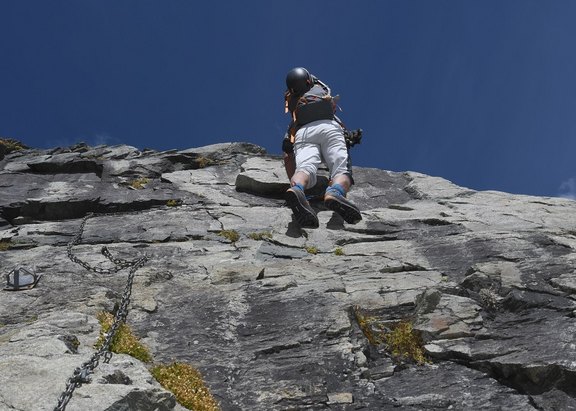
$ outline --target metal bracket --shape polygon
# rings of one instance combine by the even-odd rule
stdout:
[[[35,287],[42,276],[41,274],[37,274],[26,268],[22,267],[16,267],[6,275],[6,286],[3,290],[10,291],[15,291],[26,290],[31,289]]]

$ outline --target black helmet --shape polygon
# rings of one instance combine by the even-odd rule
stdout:
[[[298,94],[302,94],[308,91],[312,87],[313,81],[312,77],[309,72],[305,68],[301,67],[296,67],[289,71],[286,77],[286,85],[288,89],[291,93]]]

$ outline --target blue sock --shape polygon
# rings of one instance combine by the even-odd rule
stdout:
[[[305,190],[303,185],[301,184],[295,184],[291,187],[294,189],[298,189],[302,191],[304,191]]]
[[[325,191],[329,192],[331,191],[342,196],[342,197],[346,197],[346,193],[345,189],[339,184],[335,183],[328,187],[329,188]]]

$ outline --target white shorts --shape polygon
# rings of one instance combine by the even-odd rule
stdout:
[[[296,165],[296,172],[300,171],[305,173],[310,177],[307,188],[313,187],[316,183],[316,176],[319,165],[324,162],[329,169],[331,179],[339,175],[344,174],[351,176],[351,170],[348,152],[345,141],[343,130],[339,124],[333,120],[319,120],[307,124],[301,127],[297,132],[295,136],[294,149]]]

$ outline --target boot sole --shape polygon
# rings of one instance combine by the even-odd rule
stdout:
[[[325,200],[325,206],[339,214],[347,223],[351,224],[355,224],[362,220],[361,212],[353,206],[341,200],[337,197],[330,197]]]
[[[300,199],[296,192],[291,191],[287,191],[285,197],[287,204],[291,209],[295,217],[297,222],[303,227],[312,228],[319,228],[319,222],[317,217],[312,211],[307,209],[304,204],[302,204]]]

